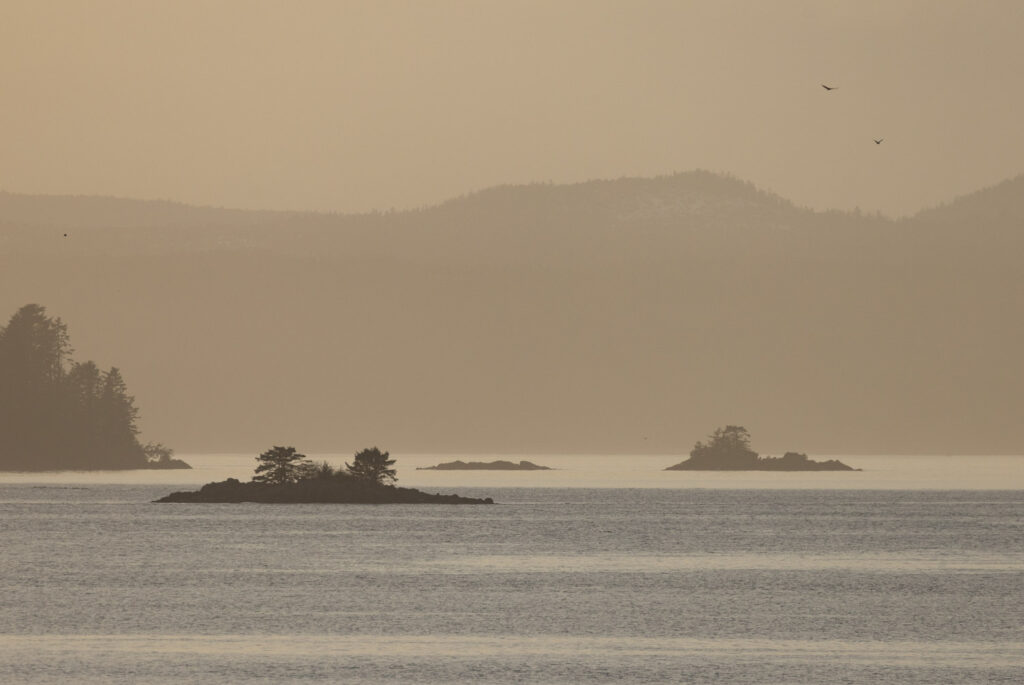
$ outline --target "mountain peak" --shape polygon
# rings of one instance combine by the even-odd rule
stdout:
[[[702,170],[696,170],[652,177],[623,177],[615,179],[598,179],[566,184],[540,183],[499,185],[458,197],[441,204],[436,209],[453,212],[500,208],[516,212],[552,211],[594,214],[625,219],[672,219],[687,215],[702,215],[719,212],[724,208],[768,208],[792,211],[796,209],[792,203],[773,193],[759,189],[752,183],[730,176]]]

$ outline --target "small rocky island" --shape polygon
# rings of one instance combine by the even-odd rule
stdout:
[[[715,430],[706,444],[698,441],[690,454],[690,458],[664,470],[750,470],[773,471],[859,471],[837,460],[817,461],[810,460],[805,453],[787,452],[781,457],[760,456],[750,448],[750,439],[749,432],[741,426],[730,425]]]
[[[369,504],[418,503],[455,504],[494,504],[491,498],[478,499],[454,495],[430,494],[414,489],[395,486],[396,472],[392,467],[395,461],[375,447],[358,452],[352,464],[346,464],[344,469],[336,469],[326,462],[315,464],[291,447],[275,447],[257,457],[258,464],[252,481],[243,482],[233,478],[204,485],[200,490],[176,492],[155,501],[181,503],[350,503]]]
[[[417,470],[514,470],[518,471],[531,470],[551,470],[550,467],[539,465],[526,460],[522,460],[517,463],[504,460],[498,460],[490,462],[464,462],[460,460],[441,463],[434,466],[424,467],[418,467]]]

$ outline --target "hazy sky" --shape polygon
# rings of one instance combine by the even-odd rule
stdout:
[[[115,195],[237,207],[355,211],[420,206],[495,184],[651,175],[700,168],[728,172],[813,208],[860,208],[895,214],[911,212],[1024,172],[1024,3],[1017,0],[793,2],[538,0],[340,1],[172,0],[4,1],[0,9],[0,189],[19,192]]]

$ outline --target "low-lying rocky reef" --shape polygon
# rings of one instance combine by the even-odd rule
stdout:
[[[344,469],[336,469],[326,462],[315,464],[291,447],[275,447],[257,457],[258,465],[251,481],[243,482],[233,478],[204,485],[200,490],[175,492],[155,501],[186,503],[334,503],[389,504],[431,503],[442,504],[494,504],[491,498],[478,499],[454,495],[430,494],[414,489],[395,486],[396,472],[392,467],[395,461],[375,447],[357,453],[352,464],[346,464]]]
[[[805,453],[787,452],[781,457],[760,456],[750,448],[750,439],[749,432],[741,426],[730,425],[715,430],[706,444],[698,441],[690,454],[690,458],[664,470],[753,470],[776,471],[860,471],[837,460],[815,461],[808,458]]]
[[[434,466],[424,467],[418,467],[418,470],[551,470],[550,467],[539,465],[526,460],[522,460],[517,463],[505,460],[498,460],[490,462],[464,462],[460,460],[441,463]]]
[[[350,503],[373,504],[412,503],[465,504],[493,504],[492,498],[478,499],[455,495],[429,494],[416,489],[362,482],[354,478],[346,480],[312,479],[285,484],[269,484],[240,481],[232,478],[223,481],[206,484],[198,491],[175,492],[162,498],[156,502],[208,503],[238,503],[245,502],[268,503]]]

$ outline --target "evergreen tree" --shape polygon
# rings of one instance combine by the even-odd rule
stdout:
[[[698,441],[690,453],[691,461],[695,464],[705,464],[719,467],[726,464],[735,467],[757,464],[758,454],[750,448],[750,434],[743,426],[727,425],[726,427],[716,429],[710,437],[707,444]]]
[[[99,395],[97,416],[99,447],[107,459],[128,466],[139,463],[140,459],[145,459],[143,447],[139,443],[137,438],[138,432],[136,425],[138,411],[134,405],[134,398],[128,394],[126,385],[117,367],[113,367],[104,375],[102,388]]]
[[[394,465],[395,460],[389,458],[389,453],[380,451],[377,447],[361,450],[356,454],[352,464],[345,463],[347,470],[354,477],[382,484],[389,482],[394,483],[397,479],[396,470],[390,467]]]
[[[255,471],[256,475],[252,478],[253,482],[272,484],[286,484],[296,482],[304,471],[304,467],[306,458],[304,454],[299,454],[294,447],[275,446],[257,457],[258,465]]]
[[[17,468],[30,468],[37,460],[53,453],[60,447],[60,437],[54,408],[60,405],[65,362],[71,351],[65,324],[59,319],[47,318],[45,308],[34,303],[20,308],[0,331],[0,454],[6,453]]]
[[[9,320],[8,325],[0,330],[0,363],[6,382],[20,385],[23,390],[29,387],[52,387],[58,385],[64,374],[64,365],[72,351],[66,326],[60,319],[47,317],[45,307],[33,303],[22,307]]]
[[[97,365],[90,360],[83,363],[74,363],[64,382],[63,420],[60,427],[61,443],[61,452],[55,456],[61,467],[66,467],[68,461],[78,460],[92,462],[101,458],[101,429],[99,425],[99,402],[103,380],[103,376]]]

